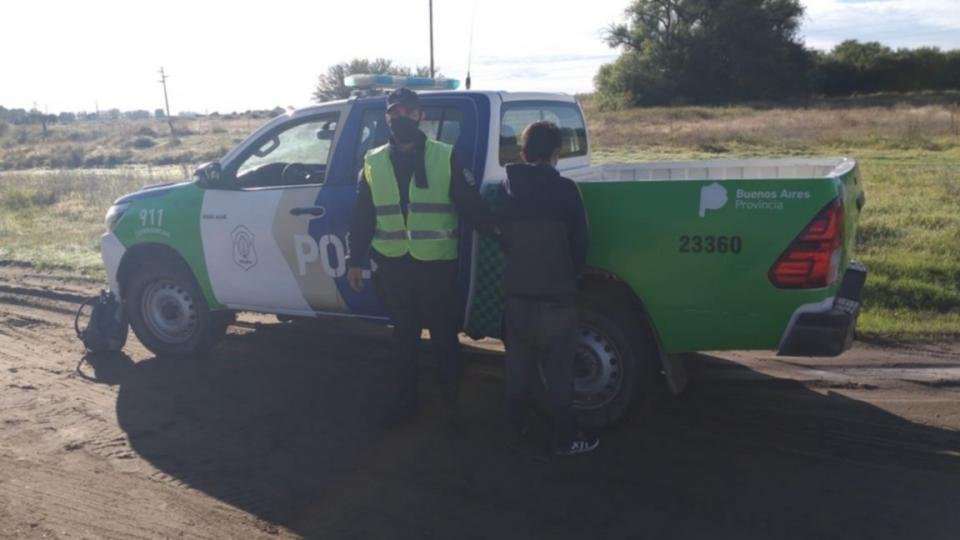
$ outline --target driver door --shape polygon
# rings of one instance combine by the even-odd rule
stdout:
[[[328,165],[338,134],[339,112],[333,112],[304,118],[294,119],[275,128],[256,140],[231,163],[224,167],[223,187],[206,191],[201,216],[201,233],[204,253],[214,294],[219,302],[231,308],[301,315],[314,315],[316,306],[323,306],[332,311],[342,311],[344,303],[329,273],[306,273],[305,262],[330,248],[310,242],[308,232],[311,222],[325,219],[327,210],[317,202],[326,179]]]

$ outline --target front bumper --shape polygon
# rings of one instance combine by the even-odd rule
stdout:
[[[121,292],[119,288],[118,279],[118,275],[119,267],[125,252],[125,247],[113,233],[109,232],[101,236],[101,255],[107,275],[108,283],[110,290],[117,294]]]
[[[826,309],[805,311],[801,309],[792,319],[778,351],[779,356],[838,356],[851,347],[859,314],[863,287],[866,280],[867,271],[863,265],[857,262],[851,262],[845,273],[837,295]]]

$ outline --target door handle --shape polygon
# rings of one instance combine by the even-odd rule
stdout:
[[[309,215],[316,217],[321,217],[325,216],[326,212],[325,207],[321,206],[313,206],[315,207],[310,207],[294,208],[290,210],[290,214],[294,216],[298,216]]]

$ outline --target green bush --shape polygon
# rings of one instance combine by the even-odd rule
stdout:
[[[157,144],[154,139],[150,137],[146,136],[139,136],[129,143],[129,146],[139,149],[144,149],[151,148]]]

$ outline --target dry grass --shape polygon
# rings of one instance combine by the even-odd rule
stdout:
[[[108,170],[17,171],[0,173],[0,260],[27,262],[38,266],[63,268],[97,276],[103,276],[98,240],[104,231],[104,213],[114,199],[150,184],[181,180],[188,177],[187,167],[175,166],[171,167],[124,167]]]
[[[830,149],[840,153],[864,149],[944,151],[959,147],[957,112],[950,107],[941,105],[887,107],[869,107],[845,109],[822,108],[794,109],[709,108],[703,107],[630,109],[625,111],[601,112],[592,110],[588,101],[585,106],[595,147],[609,149],[625,146],[642,147],[651,151],[684,149],[713,154],[722,154],[731,152],[765,154],[800,154]]]
[[[175,122],[176,136],[171,135],[169,126],[163,120],[128,120],[51,124],[45,137],[39,125],[9,126],[0,138],[0,170],[19,170],[37,168],[99,168],[133,164],[167,165],[174,164],[196,164],[218,158],[267,120],[247,117],[235,118],[210,117],[186,120],[180,118]]]

